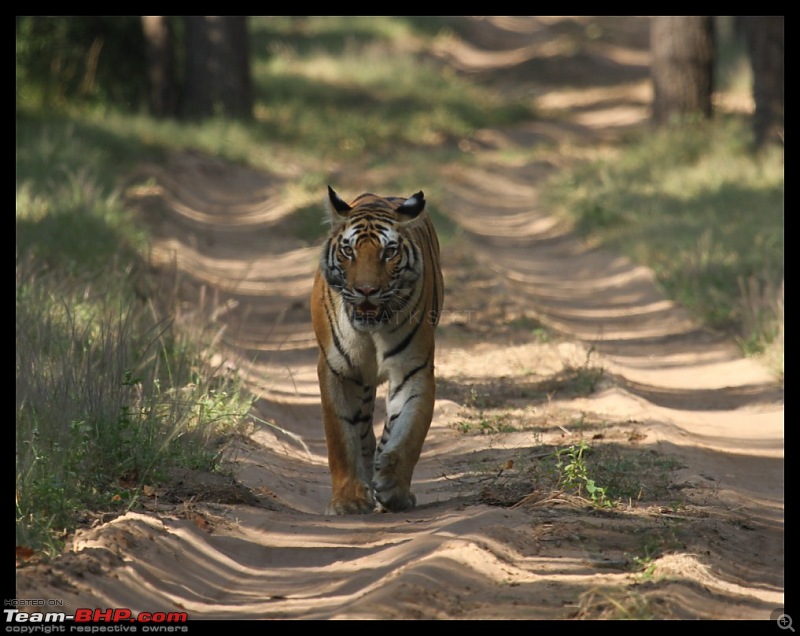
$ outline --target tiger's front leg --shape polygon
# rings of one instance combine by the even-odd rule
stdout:
[[[387,416],[380,442],[375,452],[373,484],[376,498],[382,508],[391,511],[402,511],[416,506],[416,498],[411,489],[412,476],[420,456],[422,447],[432,420],[435,396],[435,383],[432,358],[391,378],[387,398]]]
[[[372,422],[375,394],[375,386],[355,380],[334,372],[322,355],[318,367],[318,374],[321,390],[323,418],[328,454],[328,460],[332,481],[332,495],[325,514],[348,514],[372,512],[376,506],[372,486],[373,460],[376,443]]]

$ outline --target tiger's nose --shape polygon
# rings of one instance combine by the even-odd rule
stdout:
[[[356,286],[355,289],[358,293],[362,294],[364,297],[368,297],[380,290],[376,287],[368,285],[362,285],[360,286]]]

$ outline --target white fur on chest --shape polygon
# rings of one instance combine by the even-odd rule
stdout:
[[[408,356],[391,356],[385,359],[385,353],[391,350],[409,334],[413,327],[410,322],[398,325],[393,323],[387,324],[383,329],[367,332],[356,330],[350,323],[344,308],[340,304],[339,311],[340,338],[343,349],[347,352],[350,364],[359,371],[364,382],[376,385],[388,380],[397,375],[402,375],[409,364]]]

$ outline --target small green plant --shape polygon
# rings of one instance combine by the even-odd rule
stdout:
[[[582,439],[578,444],[574,444],[568,447],[556,450],[555,454],[556,462],[556,467],[560,474],[559,485],[563,488],[573,490],[579,496],[585,496],[597,507],[612,507],[612,502],[608,496],[605,488],[597,485],[596,481],[590,477],[585,458],[591,447]]]
[[[609,495],[616,499],[633,502],[643,500],[650,501],[666,497],[670,493],[671,473],[682,465],[675,457],[659,453],[654,450],[644,451],[604,446],[594,468],[594,476],[604,484]]]
[[[661,577],[657,573],[658,560],[668,553],[683,549],[684,544],[679,537],[680,527],[673,525],[666,525],[649,532],[641,547],[641,552],[630,557],[632,565],[632,570],[636,575],[638,582],[649,582]]]
[[[579,602],[578,618],[590,620],[602,619],[609,620],[651,620],[657,617],[654,603],[652,599],[636,591],[623,586],[608,588],[597,588],[591,589],[581,595]]]
[[[467,434],[477,433],[478,434],[489,434],[514,432],[518,429],[509,422],[506,414],[499,414],[487,415],[481,411],[476,418],[467,418],[457,423],[456,428],[461,432]]]
[[[634,556],[633,561],[637,572],[642,581],[653,581],[656,569],[656,562],[653,557],[643,556]]]
[[[634,570],[643,581],[653,580],[656,569],[656,562],[658,558],[663,552],[663,548],[654,540],[646,542],[643,548],[643,554],[631,556],[631,560]]]
[[[550,379],[540,383],[539,390],[548,395],[571,396],[584,396],[593,394],[597,389],[605,374],[604,369],[596,363],[593,358],[597,350],[591,346],[586,352],[583,364],[575,364],[571,362],[565,362],[562,370]]]
[[[552,342],[554,339],[553,332],[550,330],[537,319],[524,314],[508,322],[510,327],[521,330],[528,331],[531,335],[534,341],[542,344]]]

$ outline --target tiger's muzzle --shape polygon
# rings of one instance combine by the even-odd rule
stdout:
[[[383,305],[381,290],[375,287],[369,286],[359,286],[352,289],[351,299],[348,303],[351,310],[351,322],[356,328],[370,330],[381,325],[388,321],[389,317],[389,313]]]

